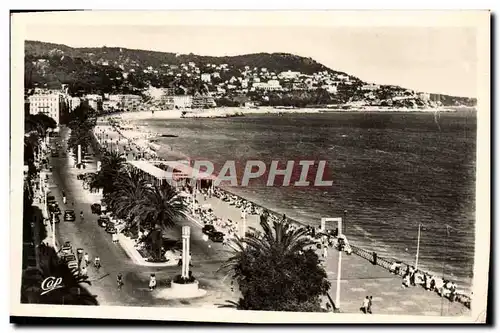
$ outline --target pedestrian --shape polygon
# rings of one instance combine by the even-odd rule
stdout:
[[[117,286],[120,291],[124,283],[123,282],[122,275],[120,272],[117,276]]]
[[[87,267],[85,266],[83,266],[80,271],[80,275],[83,277],[87,277]]]
[[[368,313],[372,314],[372,296],[370,296],[369,299],[367,311]]]
[[[361,311],[365,314],[367,314],[369,303],[369,298],[370,297],[366,296],[363,301],[362,308],[361,306]]]
[[[89,255],[86,251],[84,255],[85,265],[88,266],[90,262]]]
[[[150,291],[153,291],[156,287],[156,278],[154,273],[153,273],[150,275],[149,286]]]
[[[403,289],[409,287],[410,283],[410,279],[409,274],[405,274],[403,278],[402,285]]]
[[[327,256],[327,247],[325,246],[323,246],[323,256],[326,260]]]

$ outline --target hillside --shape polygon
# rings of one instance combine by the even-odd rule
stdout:
[[[343,103],[364,100],[368,94],[360,89],[365,83],[353,76],[328,68],[312,59],[285,53],[263,53],[221,57],[202,56],[191,54],[180,54],[113,47],[87,48],[74,48],[64,45],[33,41],[25,41],[25,88],[30,89],[36,87],[59,88],[62,83],[68,83],[71,95],[81,95],[89,93],[142,93],[149,87],[173,87],[180,93],[211,92],[221,99],[233,101],[243,95],[248,99],[268,101],[267,92],[249,92],[252,83],[277,79],[279,73],[289,71],[301,73],[301,78],[291,79],[280,79],[280,83],[288,93],[269,96],[279,105],[282,99],[295,100],[301,96],[308,96],[300,105]],[[399,87],[384,86],[370,95],[371,103],[380,103],[401,93],[404,89]],[[443,105],[475,105],[474,99],[440,95],[439,99]],[[338,92],[333,94],[323,92],[334,81]],[[201,73],[211,76],[210,82],[201,82]],[[304,94],[303,89],[318,91]],[[422,104],[416,101],[415,105]]]

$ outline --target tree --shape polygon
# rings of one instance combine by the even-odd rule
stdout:
[[[102,188],[105,201],[109,201],[109,195],[116,191],[116,180],[119,174],[123,171],[126,161],[125,157],[117,152],[113,151],[105,153],[101,161],[101,169],[96,175],[94,179],[90,184],[91,189],[98,189]]]
[[[53,248],[44,245],[40,245],[40,260],[42,264],[40,269],[32,268],[23,271],[21,287],[21,302],[26,303],[49,304],[93,305],[98,305],[96,297],[89,292],[83,285],[91,285],[91,282],[85,277],[79,275],[76,270],[70,270],[64,262],[59,260]],[[48,277],[58,277],[62,278],[62,288],[56,289],[45,294],[42,294],[43,290],[41,288],[42,282]]]
[[[143,207],[145,203],[144,199],[147,194],[147,189],[148,185],[139,170],[135,169],[128,169],[118,175],[115,181],[116,190],[110,198],[110,202],[114,209],[115,214],[119,217],[125,219],[129,224],[134,221],[137,223],[136,228],[138,231],[140,226],[139,224],[142,220],[141,215],[144,211]]]
[[[256,230],[243,240],[237,237],[231,245],[235,254],[223,264],[220,269],[228,271],[237,282],[242,295],[238,302],[238,308],[246,310],[291,311],[321,311],[320,302],[320,295],[326,294],[330,287],[325,270],[320,266],[318,256],[312,248],[314,242],[306,236],[306,230],[302,228],[291,230],[289,224],[283,221],[273,223],[273,227],[264,216],[261,220],[262,231]]]
[[[141,213],[141,217],[146,224],[149,230],[171,228],[175,226],[176,219],[185,215],[187,208],[185,201],[180,197],[178,193],[173,187],[166,183],[162,183],[161,185],[155,185],[148,188],[146,192],[146,195],[142,201]],[[158,244],[158,239],[153,236],[153,248],[157,250],[153,253],[158,253],[161,258],[161,244]],[[159,239],[161,242],[161,237]]]

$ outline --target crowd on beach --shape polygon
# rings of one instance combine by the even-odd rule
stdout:
[[[412,266],[406,264],[406,270],[402,273],[402,265],[398,262],[393,262],[390,268],[390,272],[399,276],[402,274],[402,288],[408,288],[419,285],[428,291],[432,291],[438,293],[442,297],[448,298],[452,302],[459,300],[460,295],[458,292],[457,285],[455,282],[448,280],[442,278],[416,269]]]
[[[305,228],[307,236],[315,240],[317,249],[321,251],[321,255],[326,261],[329,249],[336,249],[350,254],[354,252],[346,237],[336,229],[328,230],[301,224],[275,212],[270,211],[250,201],[219,188],[211,186],[207,188],[196,189],[196,191],[206,199],[214,197],[240,210],[241,214],[240,221],[233,221],[229,218],[225,219],[216,215],[211,207],[203,207],[198,200],[195,200],[195,213],[203,225],[213,225],[218,231],[222,231],[225,235],[223,244],[227,244],[239,231],[238,227],[241,220],[246,219],[248,215],[259,215],[261,219],[265,217],[272,223],[276,221],[288,221],[290,229]],[[457,301],[465,294],[458,291],[456,283],[416,269],[410,265],[406,265],[406,272],[402,271],[402,263],[394,261],[388,270],[392,273],[402,277],[402,288],[408,288],[419,285],[430,291],[436,291],[441,297],[445,297],[452,301]],[[137,132],[133,137],[128,137],[121,133],[126,127],[122,126],[123,122],[113,120],[109,123],[118,134],[129,141],[125,151],[132,151],[134,146],[138,151],[133,155],[133,159],[156,160],[166,160],[159,157],[155,151],[148,145],[147,140],[159,135],[155,133],[146,133],[140,134],[139,128],[136,128]],[[191,205],[190,199],[193,189],[187,185],[180,190],[187,194],[185,198]],[[470,300],[468,296],[462,302],[470,307]],[[371,303],[364,313],[370,313]]]

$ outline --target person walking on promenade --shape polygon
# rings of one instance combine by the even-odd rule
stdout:
[[[410,279],[409,274],[405,274],[403,278],[402,287],[405,288],[409,287],[410,285]]]
[[[370,296],[368,300],[368,304],[367,311],[369,314],[372,314],[372,298],[374,297]]]
[[[323,248],[323,256],[326,260],[327,256],[327,251],[328,253],[327,248],[327,246],[324,245]]]
[[[99,271],[99,270],[101,266],[101,264],[99,256],[96,256],[94,260],[94,265],[97,271]]]
[[[369,298],[370,297],[366,296],[363,301],[362,308],[361,306],[361,311],[365,314],[367,314],[369,305]]]
[[[80,270],[80,275],[83,277],[87,277],[87,266],[83,266]]]
[[[156,278],[154,273],[153,273],[150,275],[149,286],[150,291],[153,291],[156,287]]]
[[[85,251],[84,258],[85,264],[87,267],[90,263],[89,254],[86,252]]]
[[[117,276],[117,286],[120,291],[124,283],[123,282],[122,275],[120,272]]]
[[[63,204],[66,204],[67,201],[66,196],[64,191],[62,191],[62,194]]]

